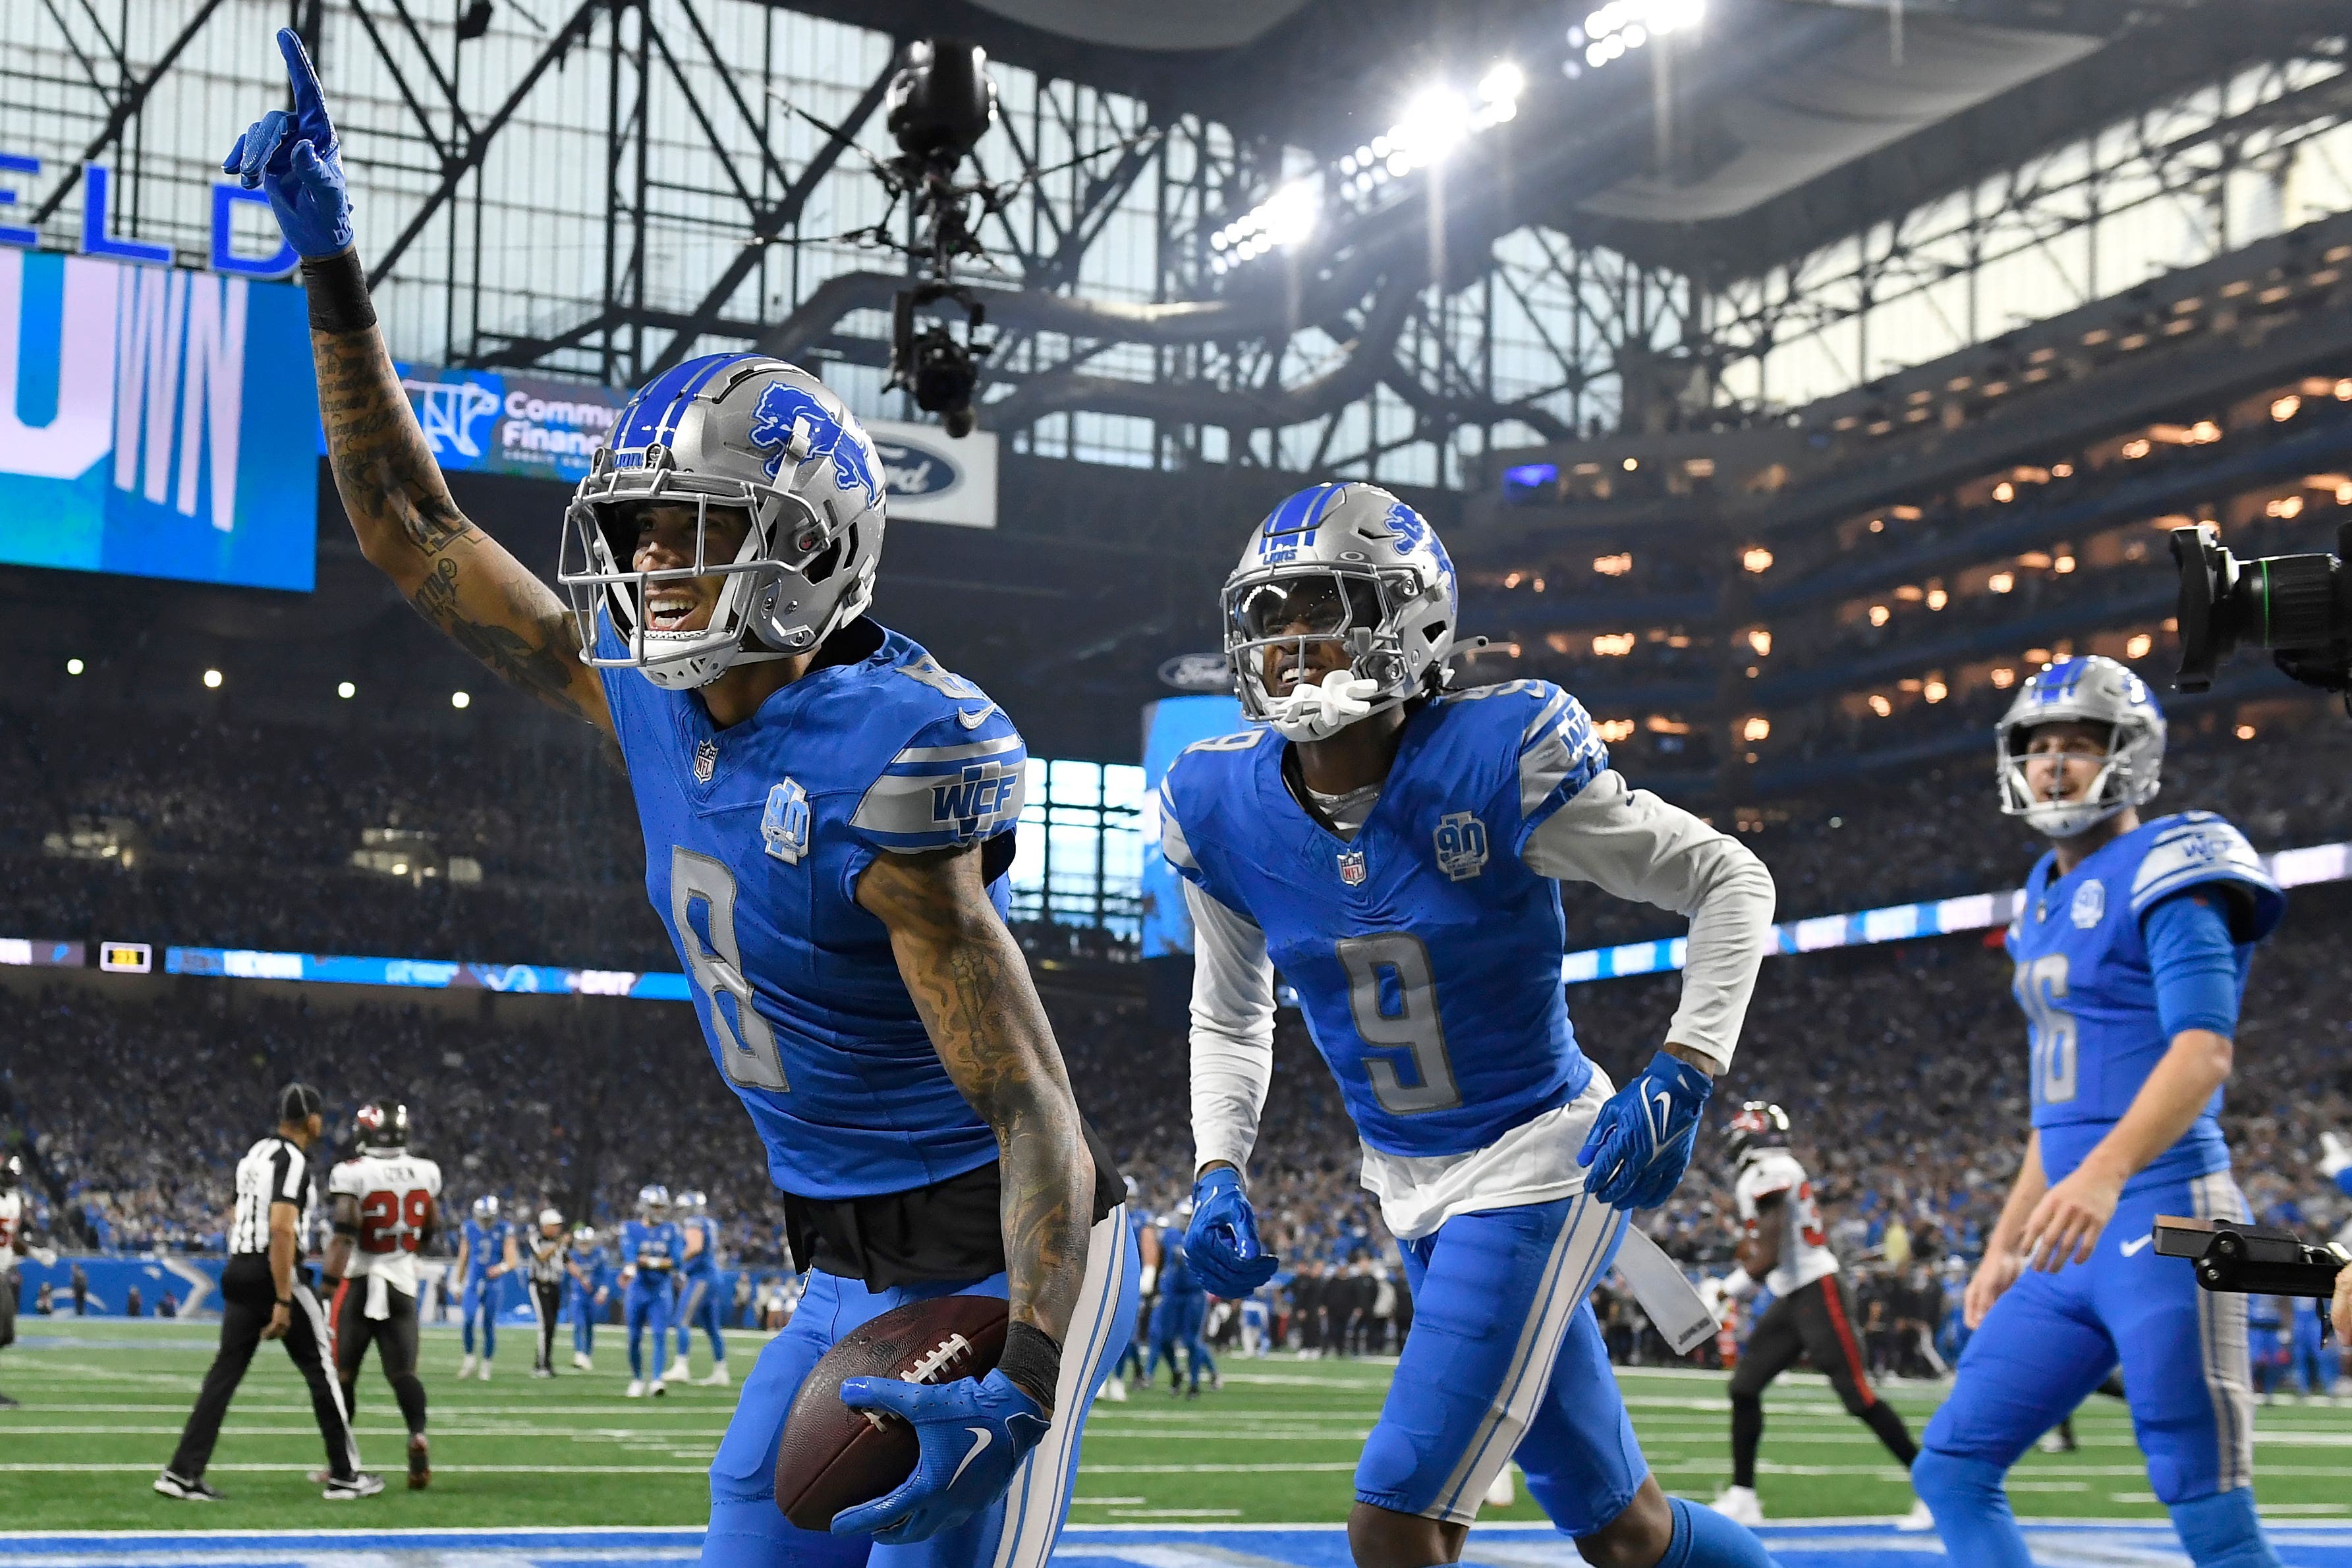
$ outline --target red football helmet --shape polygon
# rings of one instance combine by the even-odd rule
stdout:
[[[1745,1103],[1729,1123],[1726,1144],[1735,1164],[1742,1163],[1753,1154],[1765,1149],[1788,1147],[1790,1142],[1790,1120],[1777,1104],[1752,1100]]]

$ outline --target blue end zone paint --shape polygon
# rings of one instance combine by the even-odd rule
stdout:
[[[399,1553],[404,1568],[478,1568],[492,1552],[501,1568],[558,1568],[591,1563],[604,1568],[666,1568],[699,1558],[699,1530],[579,1529],[518,1531],[430,1530],[402,1531],[0,1534],[0,1563],[25,1568],[341,1568],[360,1553]],[[1066,1531],[1055,1561],[1065,1568],[1349,1568],[1344,1531],[1337,1527],[1075,1527]],[[1782,1568],[1917,1568],[1946,1560],[1933,1535],[1905,1535],[1875,1521],[1771,1526],[1759,1532]],[[2105,1522],[2026,1525],[2037,1563],[2046,1568],[2167,1568],[2188,1564],[2168,1523]],[[1504,1526],[1474,1530],[1463,1562],[1476,1568],[1581,1568],[1572,1543],[1544,1526]],[[2352,1568],[2352,1523],[2307,1523],[2272,1519],[2265,1527],[2287,1568]]]

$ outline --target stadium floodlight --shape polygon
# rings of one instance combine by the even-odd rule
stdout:
[[[471,700],[468,692],[461,689],[451,692],[450,702],[453,709],[463,710],[468,708]]]
[[[1660,37],[1698,26],[1705,16],[1705,0],[1611,0],[1585,16],[1581,26],[1570,29],[1569,41],[1572,47],[1581,47],[1585,65],[1597,69]]]
[[[352,681],[345,680],[339,683],[337,689],[337,696],[343,700],[352,700],[356,694],[356,686]]]
[[[203,673],[203,685],[209,689],[217,689],[223,683],[223,673],[215,668],[207,668]]]
[[[85,667],[84,661],[79,658],[71,658],[66,663],[67,673],[70,676],[79,676],[84,672]]]

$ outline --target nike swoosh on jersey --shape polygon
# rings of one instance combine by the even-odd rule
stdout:
[[[2125,1258],[2133,1257],[2148,1246],[2153,1240],[2152,1232],[2131,1241],[2121,1243],[2118,1249]]]
[[[971,1464],[987,1449],[992,1441],[992,1435],[986,1427],[971,1426],[966,1428],[974,1437],[975,1441],[947,1482],[947,1489],[952,1489]]]
[[[957,718],[961,726],[968,730],[976,730],[995,710],[995,705],[992,703],[975,711],[957,710]]]

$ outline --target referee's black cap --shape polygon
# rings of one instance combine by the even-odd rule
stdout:
[[[323,1100],[319,1091],[305,1083],[295,1081],[288,1084],[280,1090],[278,1099],[278,1120],[282,1123],[303,1123],[312,1115],[323,1115]]]

